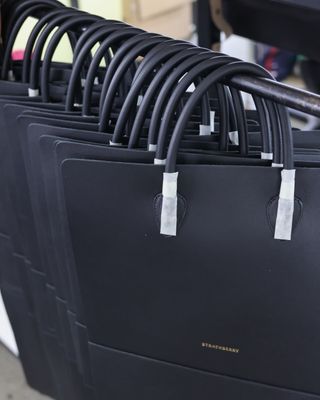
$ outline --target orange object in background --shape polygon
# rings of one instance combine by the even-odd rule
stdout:
[[[161,34],[178,39],[186,39],[190,38],[193,32],[193,19],[192,0],[163,0],[160,2],[157,0],[123,0],[124,21],[128,23],[148,31]]]

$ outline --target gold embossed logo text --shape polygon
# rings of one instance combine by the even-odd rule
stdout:
[[[240,353],[240,349],[231,347],[218,345],[205,342],[202,342],[201,344],[202,348],[214,350],[226,352],[235,354],[239,354]]]

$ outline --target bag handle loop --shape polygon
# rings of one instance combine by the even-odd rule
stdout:
[[[163,198],[161,216],[161,228],[160,233],[165,235],[176,236],[177,228],[177,193],[178,173],[176,168],[177,154],[184,131],[190,116],[194,108],[208,88],[219,81],[229,79],[235,75],[240,74],[253,74],[263,76],[262,71],[257,71],[256,65],[242,62],[235,62],[228,65],[221,67],[208,75],[200,84],[189,99],[181,114],[175,127],[174,132],[169,145],[167,160],[163,181]],[[283,154],[284,162],[284,168],[281,174],[281,182],[275,233],[275,239],[287,240],[291,239],[294,205],[295,172],[293,158],[293,145],[291,128],[287,112],[283,106],[279,106],[280,121],[284,137],[284,150]]]
[[[161,68],[148,87],[144,95],[141,103],[136,115],[130,134],[128,148],[134,148],[138,145],[139,136],[141,133],[151,105],[157,93],[160,89],[165,80],[179,64],[183,63],[186,60],[191,58],[195,54],[199,55],[199,57],[203,54],[208,54],[210,50],[196,47],[190,47],[180,52],[174,56],[167,62]],[[150,151],[155,151],[156,145],[149,144],[148,149]]]
[[[99,132],[106,132],[108,127],[108,123],[111,113],[112,107],[117,90],[122,79],[125,73],[138,56],[143,55],[147,52],[151,50],[154,46],[165,41],[166,41],[167,43],[168,39],[159,35],[150,34],[151,36],[141,41],[132,48],[123,59],[119,65],[110,83],[110,85],[106,94],[105,99],[100,117]],[[110,65],[115,61],[117,57],[121,50],[119,50]],[[118,144],[111,141],[112,144]],[[107,73],[109,73],[109,67]]]
[[[155,158],[155,164],[159,164],[164,165],[166,161],[165,152],[171,124],[173,120],[175,110],[181,97],[185,92],[185,91],[196,78],[224,65],[228,64],[237,60],[237,59],[228,56],[220,55],[214,55],[212,57],[199,63],[191,69],[177,85],[174,90],[167,103],[163,113],[163,118],[161,122],[158,136],[157,147]],[[226,137],[226,141],[229,139],[227,111],[228,113],[228,105],[226,97],[220,105],[222,118],[220,122],[220,142],[223,142],[223,138]],[[220,150],[224,151],[225,150],[220,147]]]
[[[71,31],[90,24],[96,21],[98,17],[92,15],[86,14],[79,16],[75,17],[70,20],[63,23],[54,34],[51,39],[46,50],[41,70],[41,94],[43,102],[50,102],[49,87],[49,77],[52,59],[57,48],[62,38],[66,32]]]
[[[130,117],[135,113],[138,99],[144,84],[150,76],[154,69],[156,68],[168,59],[184,49],[193,46],[188,43],[180,43],[176,41],[172,41],[172,44],[168,44],[167,42],[158,44],[153,50],[148,53],[141,63],[136,73],[128,95],[124,101],[116,123],[112,140],[115,143],[121,143],[125,132],[126,125]],[[152,53],[150,58],[147,57]],[[140,73],[138,72],[140,67]]]
[[[48,38],[54,29],[58,26],[64,21],[75,16],[81,15],[83,13],[77,10],[70,9],[66,12],[62,14],[57,16],[50,22],[47,25],[42,31],[37,40],[34,49],[33,55],[31,61],[30,75],[29,82],[29,96],[34,97],[39,95],[39,88],[41,60],[42,54]]]
[[[207,60],[221,55],[218,53],[214,53],[209,50],[201,51],[198,55],[194,55],[186,60],[178,66],[175,69],[167,78],[162,87],[157,97],[151,117],[150,124],[148,132],[148,148],[157,148],[158,134],[160,126],[161,118],[163,114],[163,110],[165,106],[169,100],[171,92],[175,87],[180,79],[191,69],[195,66]],[[130,138],[131,143],[137,140],[137,136],[135,135]]]
[[[162,37],[162,36],[158,34],[145,32],[143,32],[129,39],[124,43],[119,48],[113,58],[107,70],[103,83],[101,93],[101,98],[99,106],[99,114],[101,117],[106,95],[112,80],[118,69],[120,64],[132,49],[139,43],[147,38]]]
[[[43,10],[43,6],[38,4],[25,10],[19,17],[15,23],[13,27],[5,47],[5,51],[3,59],[1,74],[1,80],[7,80],[8,78],[12,51],[17,37],[22,27],[27,19],[37,11]]]
[[[29,83],[30,75],[30,69],[33,49],[37,39],[41,32],[44,27],[54,18],[59,15],[63,15],[68,9],[67,8],[63,9],[59,8],[50,12],[44,17],[39,20],[34,27],[31,32],[26,45],[24,54],[24,58],[22,64],[22,83]],[[74,47],[76,42],[76,38],[74,34],[69,34],[70,44]]]
[[[83,99],[82,116],[90,116],[91,112],[91,105],[94,82],[101,61],[108,49],[118,44],[123,42],[124,40],[141,33],[143,31],[139,29],[127,26],[119,31],[113,33],[104,40],[96,52],[90,65],[88,71],[86,79],[86,83],[84,89]],[[109,68],[109,64],[107,67]]]
[[[104,26],[95,31],[89,39],[86,42],[82,48],[77,55],[74,55],[74,58],[72,70],[67,90],[65,109],[67,111],[72,111],[75,101],[76,94],[77,88],[81,95],[82,94],[81,71],[83,67],[86,60],[91,53],[92,48],[100,41],[104,39],[116,30],[120,31],[127,26],[120,22],[118,23],[112,23]],[[82,98],[76,101],[81,102]],[[81,36],[79,40],[81,40]]]
[[[158,137],[157,149],[154,163],[164,165],[166,161],[165,156],[165,149],[170,126],[173,118],[173,114],[178,102],[185,90],[194,80],[197,76],[209,73],[213,69],[220,67],[225,64],[240,60],[226,56],[218,55],[220,56],[206,60],[192,68],[189,72],[179,83],[175,88],[169,100],[163,113],[164,117],[161,122]],[[226,118],[223,118],[223,113],[227,113],[226,105],[222,104],[222,120],[220,124],[220,151],[227,151],[229,136],[228,127],[225,123]],[[270,78],[270,74],[260,66],[254,65],[254,67],[258,74],[262,74],[262,76]],[[260,133],[264,135],[269,135],[270,133],[266,127],[261,127],[266,129]],[[242,135],[240,138],[242,142],[246,143],[246,139]],[[264,114],[264,109],[258,107],[258,111]],[[242,134],[246,134],[246,130],[238,132]],[[265,147],[262,152],[265,152]]]
[[[4,43],[5,47],[11,34],[13,30],[13,27],[20,15],[26,10],[30,10],[31,7],[38,5],[43,8],[40,10],[40,15],[43,15],[43,13],[46,13],[46,10],[52,8],[58,8],[62,9],[66,7],[61,3],[55,0],[24,0],[19,3],[12,6],[13,10],[9,13],[8,20],[2,33]],[[6,3],[10,3],[9,1]]]

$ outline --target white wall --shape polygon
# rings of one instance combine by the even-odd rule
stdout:
[[[248,62],[254,62],[254,47],[253,42],[247,39],[240,37],[236,35],[231,35],[228,39],[222,38],[221,52]],[[245,93],[243,93],[244,104],[247,109],[254,109],[255,107],[251,96]]]
[[[15,339],[9,320],[4,306],[2,297],[0,292],[0,342],[1,342],[11,351],[16,355],[18,355],[18,350]]]

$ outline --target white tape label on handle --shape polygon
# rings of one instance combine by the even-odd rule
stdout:
[[[261,159],[264,160],[273,160],[273,153],[267,153],[261,152]]]
[[[272,167],[277,168],[283,168],[284,165],[283,164],[273,163],[272,162]]]
[[[141,104],[143,100],[143,96],[141,95],[139,95],[137,99],[137,106],[139,107]]]
[[[229,139],[233,145],[239,146],[239,135],[238,131],[231,131],[233,132],[229,132]]]
[[[16,81],[15,76],[13,70],[9,70],[8,73],[8,80],[12,82]]]
[[[281,173],[281,183],[278,206],[277,217],[276,222],[275,233],[274,238],[278,240],[291,240],[293,224],[294,207],[295,185],[295,170],[288,170],[284,169]]]
[[[84,88],[86,83],[86,79],[85,78],[81,78],[81,84],[82,88]]]
[[[193,93],[195,90],[195,86],[193,82],[186,90],[186,92],[191,93]]]
[[[200,125],[199,128],[199,135],[202,136],[207,136],[211,135],[211,126],[209,125]]]
[[[29,88],[28,91],[28,96],[31,97],[35,97],[39,96],[40,92],[39,94],[39,89],[33,89]]]
[[[155,158],[154,161],[154,165],[166,165],[166,159],[159,159]]]
[[[160,233],[163,235],[176,236],[177,232],[177,190],[178,172],[174,173],[163,173],[163,182],[162,193],[163,197],[162,201],[161,220],[161,224]]]
[[[210,111],[210,120],[211,132],[214,133],[215,131],[215,111]]]
[[[124,145],[121,143],[112,142],[110,139],[109,144],[111,146],[115,146],[113,147],[117,146],[121,146],[120,147]]]
[[[157,149],[157,145],[155,144],[149,144],[148,147],[148,151],[153,152],[155,152]]]

